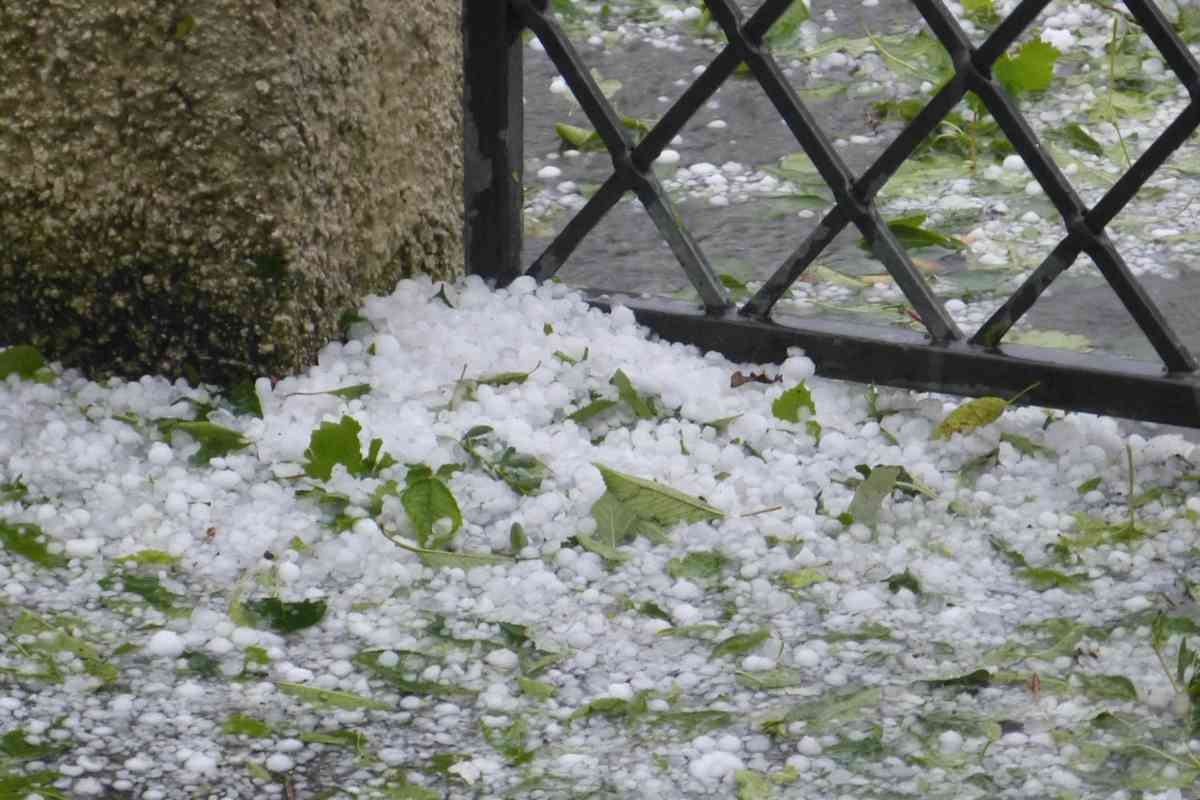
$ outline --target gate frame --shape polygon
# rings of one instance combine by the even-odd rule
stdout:
[[[1200,124],[1200,68],[1151,0],[1129,0],[1126,4],[1189,92],[1190,103],[1091,210],[1084,206],[990,72],[991,67],[1051,0],[1023,0],[980,47],[972,45],[940,0],[910,0],[952,57],[957,72],[862,176],[851,175],[776,66],[762,38],[792,0],[768,0],[746,21],[728,0],[704,0],[730,42],[635,147],[543,0],[463,0],[464,70],[464,242],[466,270],[502,287],[523,274],[548,280],[599,219],[629,190],[638,196],[700,294],[704,305],[590,289],[582,289],[591,304],[606,310],[622,304],[661,338],[716,351],[737,362],[782,362],[790,347],[802,348],[823,377],[968,396],[1012,396],[1033,386],[1018,402],[1200,428],[1200,377],[1195,363],[1104,234],[1104,228],[1151,176]],[[1063,216],[1066,237],[970,340],[964,338],[877,213],[873,196],[922,139],[970,91],[981,97]],[[834,193],[835,205],[809,237],[741,310],[734,305],[659,185],[651,164],[675,133],[742,62],[746,62]],[[534,31],[599,133],[613,159],[614,173],[527,271],[521,269],[523,165],[523,29]],[[1042,291],[1082,253],[1088,252],[1160,355],[1163,365],[1094,352],[1086,354],[1000,342]],[[931,334],[771,312],[775,302],[846,224],[855,224],[905,293]]]

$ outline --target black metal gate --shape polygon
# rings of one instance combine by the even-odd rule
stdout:
[[[793,0],[767,0],[747,19],[731,0],[705,0],[712,18],[724,32],[728,43],[636,146],[544,0],[464,0],[466,254],[468,270],[504,285],[520,275],[523,133],[521,32],[526,28],[536,35],[598,133],[613,161],[613,173],[526,272],[540,281],[552,277],[587,234],[627,191],[636,194],[701,297],[703,308],[677,300],[621,298],[639,320],[668,340],[692,343],[742,361],[780,361],[792,345],[805,349],[821,376],[966,395],[1012,395],[1035,383],[1025,402],[1200,428],[1200,383],[1195,362],[1107,237],[1105,228],[1147,180],[1200,124],[1200,67],[1153,1],[1125,0],[1125,6],[1185,86],[1192,101],[1091,209],[1085,206],[991,72],[993,66],[1051,0],[1025,0],[976,48],[940,0],[911,0],[953,61],[955,73],[862,175],[852,174],[786,79],[764,43],[764,36]],[[972,335],[964,337],[880,215],[873,200],[880,189],[969,91],[983,102],[1061,216],[1067,234],[1009,299]],[[835,206],[754,295],[738,308],[679,217],[653,171],[652,164],[686,122],[744,62],[834,195]],[[1156,351],[1162,364],[1002,343],[1006,333],[1082,252],[1090,256]],[[773,315],[775,304],[839,232],[852,223],[900,287],[927,332]]]

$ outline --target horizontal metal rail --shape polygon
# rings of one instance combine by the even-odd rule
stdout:
[[[742,361],[778,361],[795,345],[805,349],[822,376],[967,395],[1012,395],[1036,382],[1024,402],[1200,428],[1200,386],[1196,362],[1104,232],[1159,166],[1200,126],[1200,67],[1152,1],[1126,0],[1128,10],[1187,89],[1192,101],[1093,207],[1084,205],[991,70],[1051,1],[1021,0],[979,47],[974,46],[941,0],[910,0],[950,56],[955,72],[861,177],[853,175],[785,77],[764,41],[767,33],[793,0],[767,0],[747,19],[733,0],[704,0],[727,43],[637,145],[631,138],[544,0],[464,0],[466,258],[468,270],[504,285],[520,274],[521,113],[522,78],[520,30],[535,34],[596,130],[611,158],[614,172],[525,272],[540,281],[553,277],[584,238],[628,191],[637,196],[701,298],[702,308],[677,301],[624,298],[639,320],[668,340],[692,343]],[[882,218],[875,202],[876,194],[969,92],[983,103],[1061,216],[1067,234],[1028,278],[971,337],[964,336]],[[833,194],[835,204],[810,234],[739,309],[734,303],[655,175],[653,165],[662,150],[725,81],[744,63]],[[1083,254],[1091,258],[1161,359],[1161,364],[1003,344],[1003,338],[1054,281]],[[853,224],[902,291],[927,333],[779,315],[774,307],[839,233]],[[606,307],[606,295],[593,293],[593,302]]]

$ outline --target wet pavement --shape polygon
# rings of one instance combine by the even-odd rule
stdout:
[[[671,147],[679,153],[678,163],[657,166],[685,222],[717,271],[742,281],[763,280],[802,242],[824,211],[785,198],[788,194],[814,200],[812,187],[778,171],[781,158],[802,150],[754,79],[736,75],[694,116]],[[818,7],[810,37],[781,48],[776,56],[794,87],[854,173],[864,170],[901,128],[898,122],[880,122],[874,103],[921,95],[919,62],[893,52],[881,58],[878,51],[908,46],[923,25],[905,0],[880,0],[878,7],[838,3],[834,20]],[[1008,179],[985,180],[989,160],[981,157],[969,173],[942,175],[880,195],[885,217],[929,211],[931,226],[968,242],[985,230],[1002,258],[930,248],[911,253],[941,296],[966,305],[960,324],[969,331],[1013,289],[1063,235],[1057,213],[1036,187]],[[714,56],[722,43],[699,33],[696,20],[664,20],[654,10],[657,4],[635,2],[624,7],[614,3],[610,16],[563,19],[583,59],[608,89],[617,112],[653,123]],[[1115,243],[1187,345],[1200,352],[1200,321],[1194,311],[1200,298],[1200,236],[1189,206],[1200,191],[1192,162],[1200,163],[1193,140],[1173,158],[1174,172],[1160,171],[1111,229]],[[685,296],[691,292],[685,275],[640,207],[627,199],[612,210],[568,261],[558,276],[571,285]],[[591,127],[569,93],[551,88],[558,72],[537,46],[526,48],[526,202],[565,189],[585,197],[608,176],[612,166],[606,152],[570,154],[555,132],[555,123]],[[1020,327],[1089,348],[1154,360],[1153,351],[1094,267],[1083,257],[1033,308]],[[858,248],[858,232],[847,230],[816,263],[842,275],[867,278],[867,288],[803,286],[801,312],[846,315],[871,323],[894,321],[895,315],[864,313],[904,298],[875,284],[882,268]],[[1061,57],[1056,73],[1064,88],[1024,108],[1039,135],[1079,118],[1094,133],[1105,127],[1070,102],[1083,91],[1090,66],[1081,50]],[[718,204],[708,195],[670,184],[678,169],[712,164],[728,175],[770,173],[782,181],[780,191],[752,192]],[[574,212],[562,209],[527,217],[524,259],[530,264]],[[1067,170],[1085,202],[1094,203],[1124,165],[1093,161],[1077,174]],[[1123,144],[1137,156],[1156,132],[1128,133],[1137,123],[1129,121]],[[1051,147],[1061,167],[1079,153]],[[853,49],[868,38],[880,46],[866,55]],[[1169,73],[1156,78],[1163,83],[1176,81]],[[549,165],[554,177],[537,177]]]

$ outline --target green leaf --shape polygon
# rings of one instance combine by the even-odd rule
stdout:
[[[657,635],[664,637],[697,639],[703,641],[712,641],[715,637],[722,630],[721,626],[713,624],[693,624],[695,625],[679,626],[660,630]]]
[[[1093,343],[1087,336],[1053,330],[1023,329],[1009,332],[1003,339],[1006,343],[1072,351],[1082,353],[1093,349]]]
[[[588,719],[593,716],[601,716],[611,719],[624,718],[628,724],[632,725],[648,713],[648,702],[650,691],[640,691],[631,699],[608,697],[598,698],[575,710],[565,721],[568,726],[578,719]]]
[[[1068,144],[1078,149],[1096,156],[1104,156],[1104,147],[1098,142],[1080,125],[1076,123],[1069,123],[1056,131]]]
[[[1079,673],[1074,673],[1074,677],[1079,680],[1086,695],[1095,700],[1120,700],[1137,701],[1137,691],[1132,681],[1121,675],[1111,675]]]
[[[213,457],[221,457],[249,446],[252,443],[239,432],[205,421],[172,420],[159,420],[159,429],[165,435],[175,431],[181,431],[195,439],[201,446],[191,459],[194,464],[208,464]]]
[[[709,580],[719,577],[723,568],[730,563],[729,559],[720,552],[708,550],[690,552],[684,556],[671,559],[666,566],[667,573],[673,578],[682,579]]]
[[[1028,566],[1026,559],[1020,552],[1010,548],[1001,540],[996,537],[992,536],[988,538],[992,548],[998,554],[1007,562],[1010,567],[1017,568],[1024,568]]]
[[[995,10],[993,0],[961,0],[965,16],[974,23],[986,27],[994,26],[999,20],[999,16]]]
[[[28,740],[24,731],[18,728],[8,732],[0,738],[0,753],[17,760],[42,760],[71,749],[73,745],[57,741],[51,742],[32,743]],[[0,797],[8,797],[1,790]]]
[[[740,418],[741,414],[731,416],[717,419],[701,423],[702,427],[712,427],[720,433],[724,432],[730,424]]]
[[[266,738],[276,735],[273,727],[266,722],[241,714],[234,714],[226,720],[221,731],[227,735],[242,735],[254,738]]]
[[[305,451],[304,473],[312,478],[327,480],[331,479],[333,467],[337,464],[343,464],[352,475],[359,474],[363,471],[363,460],[358,436],[361,426],[353,417],[345,416],[337,423],[324,422],[311,434],[309,447]]]
[[[348,401],[362,397],[371,392],[373,387],[368,383],[361,383],[330,390],[307,392],[293,392],[287,395],[287,397],[296,396],[306,396],[329,395],[341,398]]]
[[[422,548],[410,545],[398,537],[384,533],[393,544],[403,549],[416,554],[423,564],[432,568],[457,568],[468,570],[483,566],[489,566],[514,563],[513,559],[503,556],[488,554],[477,554],[445,551]]]
[[[805,675],[801,670],[783,667],[761,672],[751,672],[739,671],[734,674],[740,685],[753,691],[768,691],[778,689],[799,687],[813,682],[813,678]]]
[[[474,463],[495,479],[503,481],[517,494],[530,495],[538,490],[549,471],[548,467],[536,457],[521,453],[507,446],[495,436],[494,431],[490,426],[475,426],[463,435],[459,443]]]
[[[317,743],[340,747],[352,748],[359,752],[366,748],[368,740],[364,734],[357,730],[349,729],[330,732],[311,731],[302,733],[297,737],[300,741],[308,743]]]
[[[1016,96],[1028,92],[1042,91],[1048,88],[1053,79],[1054,65],[1060,53],[1056,48],[1040,39],[1033,39],[1020,46],[1014,56],[1003,55],[996,62],[992,70],[995,78],[999,80],[1009,94]]]
[[[140,596],[147,604],[169,616],[174,617],[187,616],[191,610],[182,603],[183,598],[164,587],[157,576],[140,574],[123,569],[119,569],[98,581],[98,585],[105,590],[114,590],[119,586],[121,591]]]
[[[20,523],[9,523],[0,519],[0,543],[10,552],[32,561],[40,566],[53,569],[68,566],[69,560],[65,555],[58,553],[50,553],[47,548],[48,537],[40,527],[34,524]]]
[[[624,503],[612,491],[606,491],[593,505],[590,513],[596,524],[595,539],[614,547],[625,543],[633,538],[638,515],[630,506]]]
[[[67,796],[58,791],[53,785],[63,778],[59,772],[45,770],[23,775],[12,774],[0,767],[0,797],[4,800],[24,800],[32,795],[47,800],[67,800]]]
[[[1037,591],[1042,592],[1057,588],[1069,591],[1079,591],[1083,589],[1088,577],[1086,573],[1067,574],[1052,569],[1039,567],[1026,567],[1016,570],[1016,575],[1029,583]]]
[[[8,483],[0,484],[0,503],[16,502],[20,502],[29,495],[29,490],[18,475],[18,478]]]
[[[966,249],[967,245],[961,240],[921,226],[926,218],[926,214],[914,214],[887,221],[888,228],[906,250],[912,250],[930,247],[939,247],[949,250],[960,251]],[[869,249],[865,239],[859,239],[859,246],[863,249]]]
[[[647,601],[637,606],[636,609],[640,614],[671,623],[672,619],[669,613],[653,602]]]
[[[919,581],[907,567],[904,572],[890,576],[886,580],[887,585],[890,592],[896,593],[903,589],[907,589],[915,595],[922,595],[922,589]]]
[[[618,404],[617,400],[603,399],[598,399],[579,409],[565,418],[581,424],[607,411]]]
[[[867,478],[858,485],[847,510],[855,522],[859,522],[873,529],[877,526],[883,500],[891,494],[902,471],[901,467],[890,465],[881,465],[873,468]]]
[[[275,598],[265,598],[258,600],[243,601],[243,607],[252,614],[259,627],[266,626],[277,632],[285,634],[292,633],[317,624],[324,618],[327,608],[326,600],[313,600],[285,602]]]
[[[247,380],[236,383],[230,386],[226,393],[226,400],[233,407],[234,411],[240,414],[249,414],[261,419],[263,415],[261,400],[257,392],[254,381]]]
[[[1004,432],[1000,434],[1000,441],[1008,443],[1024,455],[1033,456],[1039,456],[1044,455],[1048,457],[1055,457],[1056,453],[1053,449],[1037,443],[1026,437],[1011,433]]]
[[[284,694],[298,699],[305,703],[319,707],[329,707],[347,710],[381,710],[388,711],[392,710],[392,706],[383,702],[351,693],[342,691],[322,689],[289,682],[276,682],[275,686]]]
[[[692,523],[722,518],[724,513],[701,500],[654,481],[639,478],[612,470],[596,462],[596,467],[601,473],[608,491],[637,515],[639,520],[648,520],[664,526],[671,526],[681,522]]]
[[[1187,671],[1197,661],[1197,654],[1189,649],[1186,638],[1181,640],[1177,656],[1177,662],[1176,677],[1178,682],[1184,683]]]
[[[704,710],[661,712],[650,721],[657,727],[671,727],[677,729],[684,738],[690,738],[722,728],[729,727],[733,722],[733,715],[726,711],[702,709]]]
[[[746,634],[736,634],[719,641],[712,650],[709,657],[710,660],[720,657],[741,655],[749,652],[757,648],[770,637],[770,628],[762,628],[756,631]]]
[[[774,720],[768,720],[763,726],[765,731],[776,735],[786,730],[787,725],[792,722],[807,722],[809,730],[819,730],[831,722],[857,719],[868,709],[878,709],[883,700],[882,691],[879,687],[851,687],[839,691],[831,692],[817,699],[798,704],[789,709],[783,716]]]
[[[772,414],[778,419],[789,422],[797,423],[801,421],[800,411],[806,409],[812,415],[816,415],[816,409],[810,392],[803,381],[796,386],[783,392],[772,404]]]
[[[535,699],[543,702],[552,698],[557,693],[557,687],[522,676],[518,676],[517,681],[519,689],[522,693]]]
[[[38,371],[46,366],[44,358],[36,348],[28,345],[16,345],[0,351],[0,381],[14,374],[23,379],[32,379]]]
[[[518,385],[525,383],[528,379],[540,366],[540,362],[534,368],[526,372],[513,371],[497,373],[478,378],[475,382],[479,385],[499,386]]]
[[[603,140],[596,131],[563,123],[555,123],[554,130],[562,142],[570,147],[583,152],[601,150],[605,148]]]
[[[637,418],[647,420],[655,419],[657,415],[651,401],[638,393],[627,375],[619,368],[610,379],[610,384],[616,386],[620,397],[630,408]]]
[[[161,550],[153,549],[146,549],[114,559],[117,564],[131,564],[137,566],[157,566],[172,567],[178,564],[179,558]]]
[[[441,480],[431,476],[410,481],[401,495],[401,502],[415,530],[417,543],[420,547],[443,550],[449,548],[458,530],[462,527],[463,518],[455,498],[448,488]],[[450,519],[449,531],[440,532],[435,536],[434,524],[443,519]]]
[[[526,749],[526,744],[529,734],[528,727],[524,720],[518,717],[512,721],[508,727],[502,730],[489,727],[485,724],[481,726],[484,739],[506,759],[510,765],[516,766],[529,762],[537,751]]]
[[[799,592],[817,583],[829,580],[826,576],[812,568],[804,568],[800,570],[780,573],[775,578],[776,583],[782,587],[792,592]]]
[[[615,564],[621,563],[631,558],[630,554],[622,552],[609,542],[601,539],[591,537],[585,534],[579,533],[574,537],[584,549],[596,554],[608,562]]]
[[[735,772],[735,781],[737,789],[737,800],[769,800],[772,793],[772,784],[764,774],[748,769],[740,769]]]
[[[270,664],[270,657],[265,649],[257,645],[253,645],[245,648],[243,652],[246,663],[263,666]]]
[[[510,527],[509,539],[510,545],[510,551],[514,554],[519,554],[528,544],[528,539],[522,526],[518,523],[514,522]]]
[[[478,693],[473,690],[453,685],[431,681],[409,679],[401,664],[394,666],[386,666],[379,661],[385,650],[367,650],[359,653],[352,657],[352,662],[370,672],[373,676],[386,682],[401,693],[439,697],[473,697]]]
[[[828,642],[882,640],[887,641],[893,639],[892,631],[889,627],[880,623],[867,623],[855,631],[847,632],[831,632],[822,637]]]
[[[987,669],[979,669],[972,672],[962,675],[949,678],[921,681],[930,688],[950,688],[959,689],[973,693],[992,684],[992,674]]]
[[[728,273],[719,273],[717,277],[724,287],[733,291],[747,291],[747,284],[743,281]]]
[[[765,39],[770,46],[776,48],[786,46],[798,37],[801,25],[810,18],[810,12],[805,0],[794,0],[788,8],[776,21],[767,32]]]

